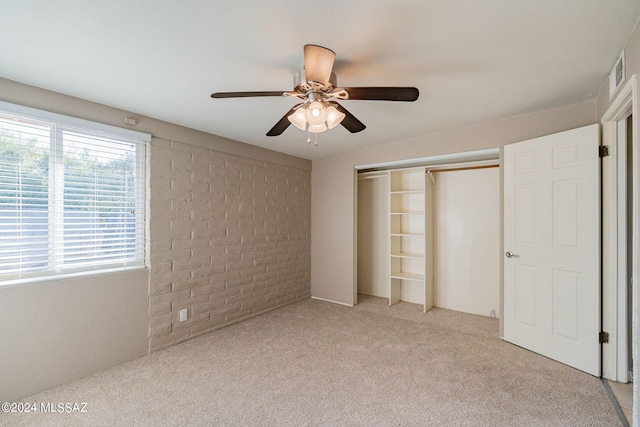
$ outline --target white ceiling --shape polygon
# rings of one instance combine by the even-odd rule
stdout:
[[[609,71],[640,16],[640,0],[442,0],[382,1],[362,0],[313,2],[296,0],[111,0],[102,2],[81,0],[3,0],[0,9],[0,76],[304,158],[316,159],[355,149],[595,99]],[[265,137],[266,132],[297,102],[292,98],[210,99],[211,92],[220,91],[292,90],[294,73],[303,66],[303,44],[320,44],[337,52],[335,71],[339,86],[415,86],[421,91],[417,102],[341,101],[346,108],[368,126],[364,131],[353,135],[341,126],[319,135],[319,147],[306,143],[306,133],[291,126],[279,137]]]

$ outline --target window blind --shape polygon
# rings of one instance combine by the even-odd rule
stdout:
[[[128,266],[143,266],[145,262],[145,157],[147,138],[125,130],[121,134],[116,127],[111,133],[102,125],[71,119],[66,123],[62,120],[51,120],[2,110],[0,105],[0,281],[40,277],[87,271],[97,271]]]

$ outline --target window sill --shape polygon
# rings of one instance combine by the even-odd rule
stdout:
[[[26,285],[35,283],[52,282],[71,279],[93,277],[140,270],[149,270],[146,266],[136,266],[118,267],[87,271],[75,272],[53,275],[24,278],[0,280],[0,288]]]

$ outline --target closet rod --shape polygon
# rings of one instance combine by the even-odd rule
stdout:
[[[359,181],[360,180],[364,179],[368,179],[385,178],[389,176],[385,174],[386,175],[380,175],[362,176],[358,176]]]
[[[499,167],[499,165],[495,164],[497,165],[481,165],[477,166],[461,167],[454,168],[434,169],[427,169],[426,173],[443,172],[455,171],[470,170],[479,169],[494,168]]]

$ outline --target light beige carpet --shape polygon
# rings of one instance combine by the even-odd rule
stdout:
[[[169,348],[25,399],[29,402],[87,402],[86,414],[0,414],[0,425],[12,426],[31,425],[94,425],[103,426],[222,425],[279,426],[320,425],[417,426],[619,426],[620,422],[600,380],[571,368],[497,339],[497,320],[438,309],[423,315],[418,306],[404,303],[388,308],[384,299],[360,297],[361,304],[353,308],[312,300],[297,303],[199,337]]]

